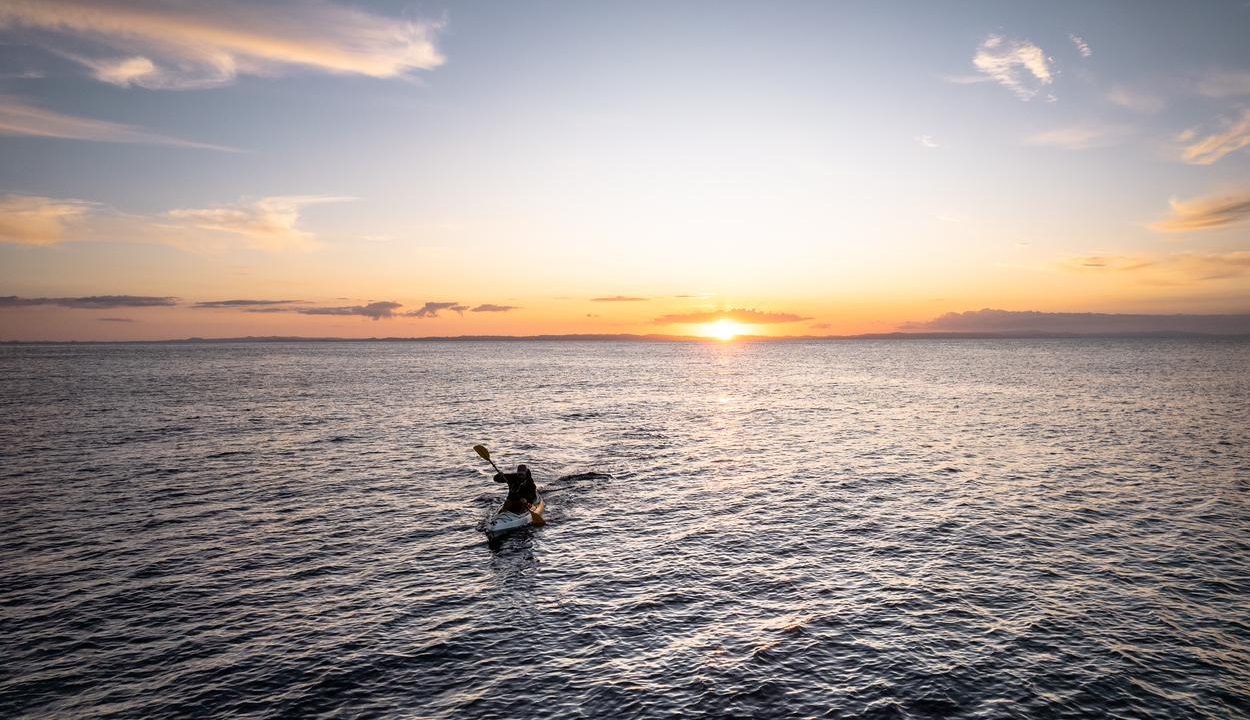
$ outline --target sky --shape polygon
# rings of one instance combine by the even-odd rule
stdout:
[[[0,0],[0,340],[121,340],[255,336],[355,337],[562,334],[825,335],[939,327],[943,317],[1002,320],[1002,313],[1218,315],[1250,311],[1250,3],[760,2],[123,2],[119,0]]]

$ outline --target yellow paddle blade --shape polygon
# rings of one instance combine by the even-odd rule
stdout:
[[[491,459],[489,450],[483,445],[479,444],[474,446],[474,450],[479,456],[488,461],[492,460]]]

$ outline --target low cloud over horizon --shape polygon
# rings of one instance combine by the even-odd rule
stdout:
[[[0,296],[0,308],[8,308],[50,306],[73,309],[104,309],[127,308],[170,307],[177,305],[177,297],[164,297],[121,295],[44,298],[22,298],[15,296]]]
[[[402,306],[399,302],[381,301],[359,306],[352,306],[305,308],[293,309],[297,313],[307,315],[350,316],[363,316],[375,321],[394,317],[397,309]]]
[[[455,312],[462,315],[469,307],[453,300],[453,302],[427,302],[421,308],[403,314],[406,316],[424,319],[427,318],[438,318],[440,312],[448,310]]]
[[[1250,334],[1250,314],[1208,315],[1170,315],[1048,312],[983,309],[978,311],[951,312],[928,321],[902,323],[897,330],[904,332],[937,332],[1015,334],[1071,334],[1104,335],[1111,334],[1192,333],[1222,335],[1239,335]]]
[[[637,302],[648,301],[650,298],[631,296],[623,296],[620,295],[616,296],[591,298],[591,302]]]

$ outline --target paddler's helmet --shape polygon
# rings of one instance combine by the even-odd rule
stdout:
[[[531,477],[531,473],[529,468],[526,465],[522,464],[517,466],[517,473],[526,477]]]

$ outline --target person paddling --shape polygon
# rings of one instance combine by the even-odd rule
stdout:
[[[515,473],[506,473],[498,472],[493,476],[494,482],[507,483],[509,488],[508,496],[500,510],[506,512],[521,513],[532,510],[533,505],[537,502],[537,490],[533,480],[531,471],[526,465],[520,464]]]

